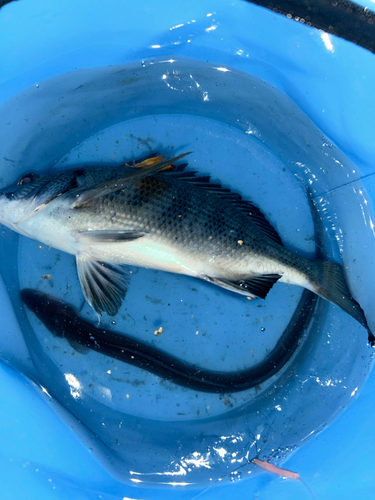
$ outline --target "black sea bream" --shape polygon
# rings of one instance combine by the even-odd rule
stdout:
[[[264,298],[276,281],[303,286],[339,306],[368,329],[364,313],[349,291],[340,265],[332,262],[307,259],[284,247],[279,236],[257,207],[242,200],[240,196],[210,182],[208,177],[197,177],[194,172],[176,169],[164,170],[186,155],[180,155],[171,159],[159,157],[151,158],[133,166],[73,168],[64,172],[44,175],[26,174],[18,184],[0,191],[0,222],[23,235],[76,256],[79,279],[86,299],[96,312],[116,315],[126,294],[128,278],[126,264],[193,276],[251,298],[258,297]]]

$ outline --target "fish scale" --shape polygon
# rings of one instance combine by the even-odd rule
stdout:
[[[124,229],[141,231],[150,229],[151,235],[163,234],[163,238],[169,240],[193,253],[203,252],[210,257],[217,255],[224,259],[231,255],[239,264],[248,256],[248,245],[255,252],[262,247],[257,240],[264,239],[261,233],[256,238],[247,226],[252,225],[248,218],[223,200],[213,197],[207,197],[207,193],[189,185],[181,179],[171,177],[165,178],[169,174],[160,174],[159,176],[142,180],[126,189],[104,197],[94,207],[82,210],[83,222],[87,214],[98,229],[106,229],[108,217],[110,218],[113,229]],[[245,242],[240,245],[239,240]],[[200,210],[196,207],[205,207]]]

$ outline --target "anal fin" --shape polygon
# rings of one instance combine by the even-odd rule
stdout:
[[[252,298],[265,298],[272,287],[282,276],[278,274],[267,274],[263,275],[258,275],[245,279],[236,281],[226,280],[228,279],[213,278],[208,276],[204,276],[205,280],[231,291]]]
[[[87,252],[82,252],[76,255],[77,269],[80,283],[86,300],[100,316],[104,312],[111,316],[116,315],[125,297],[128,288],[129,274],[126,266],[115,264],[106,263],[95,259]]]

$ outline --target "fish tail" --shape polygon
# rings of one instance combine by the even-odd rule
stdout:
[[[316,263],[319,279],[315,280],[315,292],[322,297],[341,308],[355,319],[368,330],[369,336],[369,341],[372,345],[375,341],[375,337],[369,328],[364,312],[358,302],[353,297],[347,285],[344,275],[342,266],[338,263],[326,261],[315,261]]]

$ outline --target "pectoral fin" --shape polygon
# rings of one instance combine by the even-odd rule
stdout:
[[[280,279],[281,275],[277,274],[268,274],[264,275],[260,275],[247,279],[237,281],[233,281],[205,276],[203,279],[233,292],[241,294],[251,298],[265,298],[275,282],[276,282]]]
[[[120,230],[116,231],[106,230],[98,230],[96,231],[83,231],[79,233],[82,237],[90,239],[91,242],[101,243],[108,242],[108,243],[119,242],[132,241],[139,238],[143,237],[147,232],[136,231],[132,231]]]
[[[122,265],[110,264],[93,259],[91,255],[87,252],[83,252],[76,255],[77,268],[80,283],[86,300],[100,316],[104,312],[111,316],[116,315],[126,295],[129,278],[129,273],[126,267]]]

